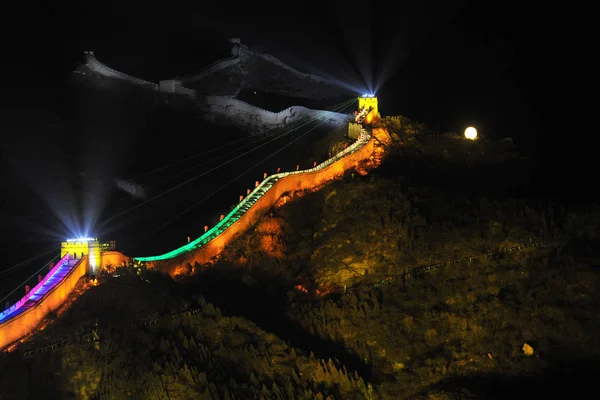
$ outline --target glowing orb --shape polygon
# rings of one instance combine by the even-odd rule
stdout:
[[[475,140],[477,137],[477,130],[473,127],[469,127],[465,129],[464,135],[466,139]]]

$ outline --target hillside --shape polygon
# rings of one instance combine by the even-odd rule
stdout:
[[[20,348],[20,352],[39,349],[68,336],[67,344],[22,358],[22,353],[9,354],[0,364],[4,398],[37,397],[120,398],[305,399],[411,399],[498,398],[583,393],[590,389],[595,368],[591,362],[600,354],[598,339],[598,233],[595,222],[600,215],[600,207],[588,204],[562,204],[528,191],[530,161],[519,159],[509,142],[465,141],[453,135],[428,136],[419,125],[404,120],[401,127],[386,120],[394,141],[382,166],[367,175],[355,173],[316,192],[290,196],[208,266],[197,266],[198,273],[176,283],[152,270],[121,268],[117,275],[86,291],[61,317]]]

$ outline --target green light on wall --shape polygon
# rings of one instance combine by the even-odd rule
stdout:
[[[364,146],[369,140],[370,136],[366,136],[357,141],[340,153],[311,169],[275,174],[265,179],[228,214],[221,221],[198,238],[181,247],[161,255],[144,257],[135,257],[132,259],[143,262],[160,261],[174,258],[203,246],[218,236],[242,217],[249,208],[253,205],[280,179],[287,176],[302,173],[317,171],[323,169],[348,155],[353,153]],[[261,191],[263,191],[259,197],[254,200],[254,196]],[[242,213],[238,213],[241,209]]]

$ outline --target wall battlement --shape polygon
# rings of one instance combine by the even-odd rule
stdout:
[[[239,237],[258,221],[279,199],[285,193],[307,190],[321,186],[326,183],[339,178],[347,171],[354,169],[362,163],[371,159],[375,152],[375,141],[372,137],[365,141],[357,142],[339,155],[314,168],[304,171],[297,171],[273,175],[265,180],[249,195],[224,219],[211,230],[204,235],[185,247],[190,249],[177,249],[162,256],[141,258],[134,258],[140,261],[147,261],[152,266],[175,277],[187,264],[206,264],[214,257],[224,250],[224,248]],[[263,195],[248,207],[243,203],[262,190]],[[375,129],[372,136],[377,137],[383,134],[379,129]],[[234,222],[233,218],[239,212],[243,212]],[[263,185],[271,185],[267,190],[263,189]]]
[[[39,283],[34,289],[30,291],[31,295],[19,307],[23,308],[22,312],[17,313],[12,317],[0,323],[0,349],[4,348],[12,343],[17,341],[35,329],[48,314],[60,307],[72,292],[80,278],[84,276],[88,267],[88,260],[86,255],[73,266],[59,282],[39,298],[39,294],[38,290],[48,283],[48,279],[52,279],[53,274],[49,273],[46,280]],[[70,257],[67,255],[51,270],[55,272],[69,263]]]

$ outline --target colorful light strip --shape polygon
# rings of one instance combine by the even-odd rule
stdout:
[[[73,267],[73,266],[68,263],[69,259],[69,255],[65,255],[41,281],[22,298],[12,306],[0,313],[0,323],[16,316],[31,307],[60,282]]]
[[[232,225],[243,216],[248,209],[253,205],[281,178],[291,175],[321,170],[350,154],[354,153],[365,145],[370,139],[370,135],[363,135],[361,138],[341,152],[329,159],[313,168],[305,170],[282,173],[272,175],[264,180],[227,215],[219,223],[195,240],[181,247],[161,255],[144,257],[134,257],[135,260],[148,262],[165,260],[173,258],[203,246],[218,236]]]

